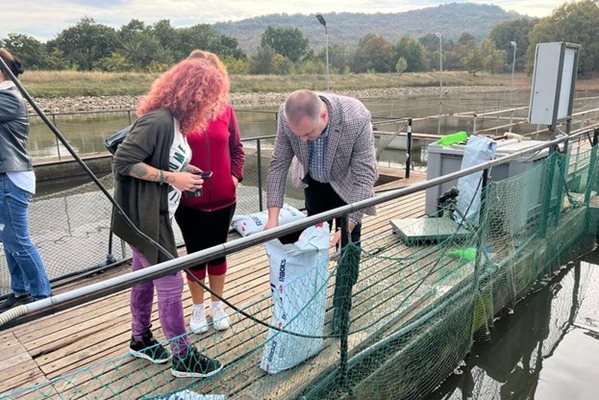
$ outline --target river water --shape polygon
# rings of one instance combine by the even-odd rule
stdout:
[[[440,112],[487,111],[508,107],[511,101],[521,105],[526,104],[528,100],[527,93],[520,93],[511,100],[507,92],[493,92],[491,93],[474,93],[468,98],[448,98],[444,100],[442,109],[438,98],[381,98],[363,99],[364,103],[373,115],[373,122],[379,124],[379,129],[393,132],[401,129],[405,132],[405,125],[387,122],[393,118],[415,118],[439,114]],[[104,152],[104,139],[129,124],[135,117],[134,112],[125,112],[68,116],[49,116],[73,147],[81,154],[99,152]],[[238,108],[237,113],[242,137],[246,138],[272,135],[276,134],[276,112],[279,107],[256,107],[254,108]],[[34,159],[38,159],[63,157],[69,153],[62,145],[58,145],[53,133],[47,128],[39,118],[35,117],[32,120],[32,133],[30,137],[29,151]],[[434,131],[437,132],[437,124],[433,124]]]
[[[513,311],[496,322],[491,331],[491,341],[477,342],[463,365],[426,400],[533,400],[594,400],[599,398],[598,386],[599,372],[597,365],[599,358],[599,249],[572,263],[550,282],[517,304]]]

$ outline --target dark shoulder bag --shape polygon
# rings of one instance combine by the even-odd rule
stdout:
[[[104,140],[106,149],[112,154],[114,155],[119,145],[123,142],[134,125],[132,124],[118,131],[109,137]]]

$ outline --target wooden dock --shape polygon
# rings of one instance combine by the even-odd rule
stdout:
[[[167,365],[155,366],[127,355],[130,332],[129,289],[92,302],[5,330],[0,333],[0,396],[14,390],[39,384],[47,384],[17,398],[136,398],[155,395],[182,388],[191,383],[191,379],[176,379],[171,376]],[[267,388],[284,377],[289,378],[289,372],[269,377],[258,368],[261,351],[245,360],[238,361],[247,351],[262,346],[267,334],[267,329],[237,314],[230,313],[232,325],[226,332],[217,332],[212,328],[205,334],[191,336],[196,345],[205,353],[226,363],[235,363],[201,389],[227,394],[231,398],[263,398],[258,387]],[[270,306],[269,267],[262,245],[228,256],[229,266],[225,297],[248,312],[268,323],[271,316]],[[365,217],[362,238],[377,236],[389,244],[397,243],[398,239],[393,235],[389,223],[392,218],[422,216],[424,209],[424,193],[418,193],[378,207],[378,216]],[[86,279],[59,289],[54,292],[59,293],[127,272],[129,266],[123,266],[99,276]],[[388,183],[395,188],[422,179],[424,174],[417,173],[409,180],[398,180]],[[322,354],[332,353],[328,363],[334,363],[338,356],[332,356],[337,350],[329,338]],[[158,339],[163,339],[157,312],[153,313],[153,330]],[[192,301],[186,288],[184,294],[185,318],[189,319]],[[240,375],[248,375],[236,385],[226,378]],[[283,398],[288,396],[282,392],[266,396],[272,398]],[[295,386],[291,384],[279,387],[292,392]],[[330,316],[327,311],[327,331]],[[329,290],[329,304],[333,293]],[[337,261],[331,261],[332,269]]]

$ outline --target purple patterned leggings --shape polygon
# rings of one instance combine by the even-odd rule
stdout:
[[[184,357],[190,344],[186,333],[182,302],[183,280],[181,272],[175,274],[165,276],[134,286],[131,290],[130,306],[132,317],[132,336],[136,339],[141,339],[142,335],[151,329],[151,320],[154,292],[155,286],[158,298],[158,308],[159,316],[164,335],[170,342],[173,355]],[[132,270],[135,271],[147,267],[149,263],[140,251],[131,246],[132,252]]]

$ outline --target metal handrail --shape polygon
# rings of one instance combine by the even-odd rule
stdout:
[[[549,148],[554,148],[560,144],[584,135],[598,127],[599,123],[575,131],[569,136],[562,136],[547,142],[533,146],[527,149],[436,178],[384,193],[371,198],[347,205],[293,222],[246,237],[234,240],[200,251],[173,259],[96,283],[79,288],[25,305],[28,313],[37,312],[56,308],[63,309],[72,307],[131,287],[137,284],[151,280],[189,268],[216,258],[248,248],[311,226],[318,223],[340,217],[344,215],[406,196],[480,171],[500,165],[526,154],[534,153]]]

